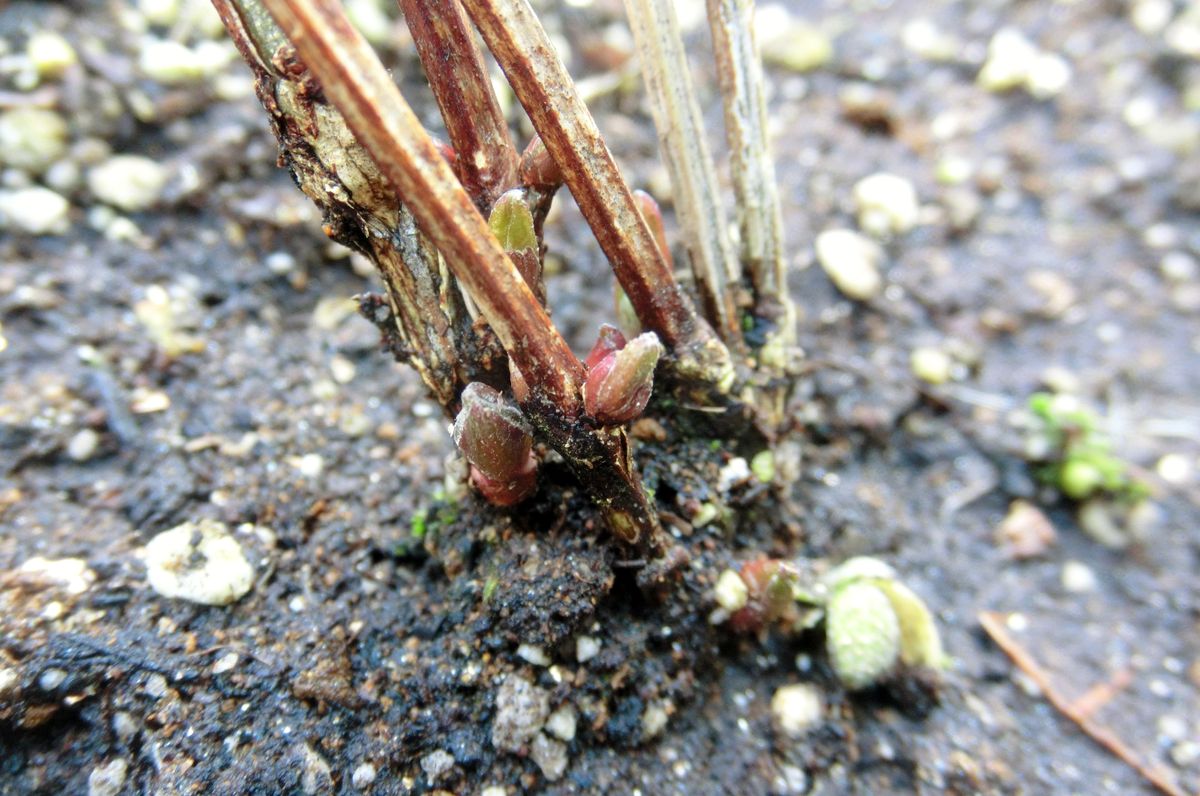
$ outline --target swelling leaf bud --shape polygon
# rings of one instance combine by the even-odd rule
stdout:
[[[637,204],[639,212],[649,228],[668,267],[674,268],[673,259],[667,241],[664,222],[660,207],[650,195],[644,191],[636,190],[633,194]]]
[[[506,483],[527,471],[532,449],[532,430],[519,409],[508,403],[498,391],[482,383],[472,382],[462,392],[462,408],[456,418],[452,433],[455,443],[470,463],[489,479]]]
[[[826,619],[826,644],[832,665],[839,679],[848,690],[859,690],[875,684],[891,674],[899,658],[901,646],[901,630],[898,618],[887,595],[875,584],[868,581],[854,581],[837,589],[828,603]]]
[[[607,356],[624,348],[627,344],[626,338],[619,329],[609,324],[602,324],[599,331],[597,340],[592,349],[585,360],[585,366],[589,369],[594,367]]]
[[[490,211],[488,223],[492,232],[518,269],[525,281],[540,299],[540,269],[539,244],[535,229],[534,220],[523,190],[513,189],[502,195],[495,203]]]
[[[588,414],[604,425],[619,425],[638,417],[646,407],[653,387],[654,370],[664,349],[654,332],[647,332],[633,339],[622,349],[606,355],[590,369],[583,388],[584,409]]]

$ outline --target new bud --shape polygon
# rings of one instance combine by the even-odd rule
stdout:
[[[541,263],[539,255],[539,244],[535,229],[534,220],[523,190],[513,189],[502,195],[495,203],[490,211],[488,223],[491,230],[520,273],[526,283],[541,301],[545,299],[541,290]]]
[[[607,323],[601,325],[596,342],[585,360],[586,367],[591,369],[608,356],[624,348],[627,344],[627,340],[620,330],[612,325]]]
[[[634,196],[640,214],[650,230],[664,259],[669,267],[674,268],[673,259],[667,241],[664,220],[659,206],[649,193],[639,190],[634,190]]]
[[[605,355],[590,368],[583,390],[584,407],[587,413],[604,425],[619,425],[638,417],[646,407],[653,387],[654,370],[664,350],[656,335],[652,331],[637,336],[621,349]]]
[[[536,460],[532,453],[532,430],[519,409],[508,403],[498,391],[481,383],[473,382],[464,389],[462,396],[462,408],[456,418],[453,430],[454,441],[472,466],[471,480],[490,502],[504,506],[515,504],[533,492],[536,485]]]

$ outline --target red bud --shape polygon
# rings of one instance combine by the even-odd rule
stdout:
[[[636,418],[645,409],[652,391],[655,366],[664,349],[653,331],[638,336],[621,349],[603,356],[590,370],[583,388],[584,407],[587,413],[604,425],[619,425]]]
[[[519,409],[506,401],[498,391],[481,383],[473,382],[464,389],[462,396],[462,408],[455,420],[453,435],[456,444],[471,464],[492,481],[507,483],[528,472],[532,445],[532,430]]]
[[[597,340],[592,349],[585,359],[585,364],[587,368],[591,369],[607,356],[625,347],[627,343],[626,338],[619,329],[610,324],[602,324],[599,331]]]

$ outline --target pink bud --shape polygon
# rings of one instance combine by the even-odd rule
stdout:
[[[596,365],[607,356],[625,347],[627,343],[626,339],[618,328],[610,324],[602,324],[599,330],[597,341],[585,360],[586,367],[590,369]]]
[[[584,407],[587,413],[604,425],[620,425],[640,415],[647,405],[653,386],[653,375],[657,363],[664,350],[656,335],[651,331],[632,339],[624,348],[603,356],[589,371],[583,390]]]
[[[673,259],[667,241],[664,220],[659,206],[650,194],[644,191],[636,190],[634,196],[640,214],[650,230],[664,259],[669,267],[673,267]]]
[[[498,391],[482,383],[472,382],[462,392],[462,407],[456,418],[453,430],[454,441],[469,462],[490,480],[505,483],[514,480],[528,471],[532,445],[532,430],[519,409],[506,401]]]
[[[505,507],[519,503],[531,495],[536,489],[537,465],[536,460],[531,453],[527,460],[527,468],[508,480],[495,480],[490,478],[475,466],[470,466],[470,481],[488,501],[494,505]]]

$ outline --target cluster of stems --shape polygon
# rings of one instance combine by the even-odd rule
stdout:
[[[726,227],[671,0],[627,0],[700,300],[697,308],[676,279],[660,211],[651,198],[630,190],[528,0],[398,0],[444,122],[448,142],[436,142],[420,124],[391,77],[336,0],[212,0],[255,77],[257,92],[280,143],[281,157],[301,188],[324,211],[327,234],[366,255],[382,274],[387,300],[364,301],[364,311],[383,329],[395,353],[412,364],[455,424],[455,440],[471,464],[472,482],[491,502],[511,506],[535,491],[539,444],[556,450],[576,474],[616,536],[656,560],[664,551],[657,516],[634,467],[624,425],[642,413],[656,383],[721,412],[748,403],[767,432],[781,421],[782,346],[791,340],[791,311],[783,281],[777,199],[766,144],[761,77],[751,33],[751,0],[710,0],[709,5],[734,163],[743,250],[735,254]],[[542,273],[542,226],[555,193],[564,184],[569,189],[615,273],[620,301],[641,332],[630,341],[606,327],[585,363],[573,353],[548,317]],[[476,31],[505,75],[538,135],[519,153],[496,99]]]

